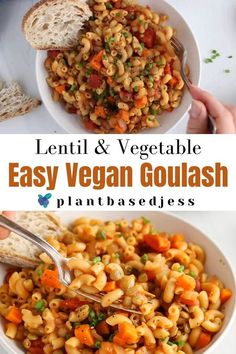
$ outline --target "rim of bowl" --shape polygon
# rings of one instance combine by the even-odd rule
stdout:
[[[37,86],[42,100],[44,104],[45,108],[50,115],[61,128],[67,133],[73,134],[75,132],[71,132],[69,128],[65,128],[61,120],[56,118],[51,108],[48,104],[47,100],[41,86],[40,81],[39,74],[41,71],[40,67],[42,63],[41,58],[41,52],[45,53],[47,51],[37,50],[36,53],[35,67],[36,75]],[[194,45],[196,46],[197,63],[198,65],[197,79],[195,85],[199,86],[201,82],[202,64],[200,47],[198,41],[191,28],[187,20],[183,16],[176,8],[174,5],[168,3],[164,0],[158,0],[161,2],[168,8],[175,11],[177,13],[181,20],[187,28],[192,37]],[[171,130],[172,130],[185,118],[188,113],[191,104],[189,104],[185,111],[179,119],[164,132],[160,133],[157,132],[152,134],[166,134]],[[93,134],[88,131],[82,132],[77,132],[77,134]],[[185,95],[189,94],[185,87]],[[146,134],[141,132],[140,134]]]
[[[178,220],[202,235],[209,243],[213,245],[221,256],[223,256],[226,265],[230,273],[233,280],[232,288],[233,294],[233,309],[229,319],[222,333],[218,337],[213,344],[208,347],[204,352],[208,354],[212,352],[215,348],[224,338],[224,334],[232,327],[234,319],[236,318],[236,277],[228,260],[215,242],[210,238],[206,234],[200,227],[194,225],[183,217],[170,212],[160,211],[148,211],[145,213],[162,214],[168,217],[172,218],[174,220]],[[11,348],[11,344],[7,342],[7,338],[5,335],[0,338],[0,345],[10,353],[16,353],[16,351]],[[66,212],[56,212],[60,217],[60,213],[68,213]],[[131,213],[139,213],[139,211],[131,211]],[[105,211],[105,213],[111,213],[113,212]],[[199,350],[194,353],[199,353]],[[129,213],[128,211],[124,213]],[[88,214],[92,212],[87,212]],[[23,349],[21,353],[23,354]],[[18,349],[21,351],[21,348]],[[86,210],[85,213],[86,214]]]

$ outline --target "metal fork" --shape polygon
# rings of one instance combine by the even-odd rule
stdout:
[[[17,234],[28,241],[32,242],[34,244],[44,251],[53,261],[58,271],[58,277],[60,282],[67,287],[70,285],[74,277],[68,266],[68,259],[64,258],[58,251],[47,242],[39,237],[8,218],[1,214],[0,217],[0,226],[1,226]],[[94,295],[88,294],[78,289],[71,289],[79,295],[90,300],[101,304],[101,295],[96,296]],[[112,303],[110,307],[127,312],[138,314],[141,314],[141,312],[131,309],[122,306],[116,303]]]
[[[191,95],[191,83],[185,72],[185,68],[187,63],[187,51],[183,44],[175,37],[172,37],[171,42],[171,44],[176,54],[180,60],[181,64],[181,75],[184,82],[190,93]],[[216,134],[217,130],[214,118],[208,113],[208,128],[211,134]]]

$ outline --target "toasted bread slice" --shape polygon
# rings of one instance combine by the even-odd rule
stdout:
[[[33,48],[40,50],[44,50],[57,49],[61,50],[74,48],[78,43],[80,32],[84,24],[92,14],[92,13],[88,5],[83,0],[41,0],[32,7],[26,14],[23,19],[22,25],[23,31],[27,40]]]
[[[40,261],[38,255],[43,252],[38,247],[14,233],[11,233],[8,238],[0,241],[0,262],[10,264],[15,266],[24,267],[32,267],[38,264]],[[64,228],[54,214],[46,212],[16,212],[15,217],[15,221],[23,227],[27,229],[38,236],[42,238],[49,237],[57,237],[63,232]]]
[[[4,83],[0,83],[1,88],[0,89],[0,122],[8,119],[28,113],[41,104],[42,103],[38,99],[32,98],[26,95],[23,91],[20,85],[14,80],[7,88]]]

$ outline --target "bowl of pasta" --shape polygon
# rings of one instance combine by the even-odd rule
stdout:
[[[174,35],[183,43],[188,52],[188,64],[186,68],[186,72],[192,82],[198,86],[200,79],[201,61],[197,42],[189,26],[179,12],[164,0],[140,0],[137,5],[128,0],[113,0],[103,3],[99,0],[93,0],[90,5],[93,15],[85,25],[78,42],[78,47],[73,50],[64,50],[38,51],[36,58],[36,73],[38,86],[43,102],[51,115],[68,133],[143,133],[148,134],[173,132],[175,127],[186,114],[191,104],[191,98],[185,87],[180,74],[180,62],[171,45],[171,39]]]
[[[0,342],[3,348],[14,354],[48,354],[94,353],[98,354],[153,353],[157,354],[212,353],[217,352],[217,345],[231,325],[235,316],[235,278],[227,260],[217,246],[203,233],[182,219],[168,213],[146,212],[144,216],[138,212],[59,212],[58,215],[66,228],[57,239],[48,238],[48,242],[69,260],[68,264],[74,275],[74,279],[69,287],[60,284],[56,270],[49,257],[44,254],[40,255],[41,262],[33,269],[10,269],[6,266],[0,265],[0,303],[1,331]],[[75,294],[76,289],[101,297],[101,303],[94,302]],[[111,306],[118,302],[124,307],[123,312]],[[136,313],[126,312],[126,308],[139,312]]]

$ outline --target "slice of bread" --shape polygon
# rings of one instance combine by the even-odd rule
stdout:
[[[38,247],[14,233],[11,233],[8,238],[0,241],[0,262],[10,264],[15,266],[24,267],[32,267],[36,265],[40,262],[38,255],[43,252]],[[43,212],[16,212],[15,217],[15,222],[19,223],[23,227],[27,229],[38,236],[42,238],[49,237],[57,237],[63,232],[64,228],[60,222],[53,213]]]
[[[22,26],[26,39],[34,49],[41,50],[59,49],[57,50],[70,49],[76,47],[78,43],[80,32],[84,24],[92,14],[92,13],[88,5],[82,0],[41,0],[32,7],[26,14],[23,19]]]
[[[0,92],[0,122],[8,119],[28,113],[41,104],[41,103],[38,99],[32,98],[26,95],[23,91],[20,85],[14,80],[8,87],[5,87],[4,83],[1,82],[0,87],[1,85]]]

